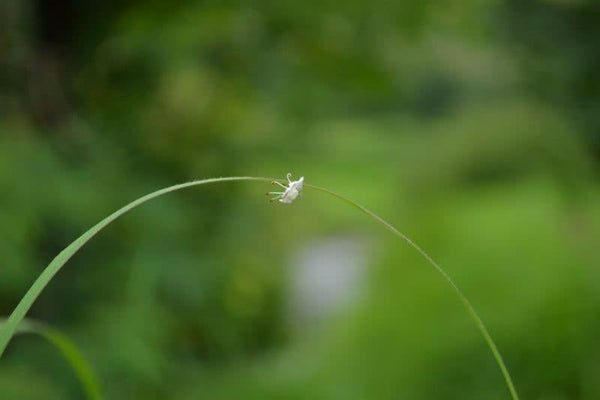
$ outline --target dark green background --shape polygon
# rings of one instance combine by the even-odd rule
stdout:
[[[598,183],[600,133],[600,6],[591,1],[454,0],[446,1],[320,1],[214,2],[1,0],[0,5],[0,314],[7,316],[46,264],[79,234],[118,207],[157,188],[197,178],[238,175],[283,177],[288,171],[346,195],[368,206],[412,237],[449,271],[487,322],[524,400],[600,399],[600,187]],[[101,376],[107,399],[509,399],[508,391],[488,349],[455,294],[415,251],[348,207],[313,191],[291,206],[267,203],[263,193],[270,187],[262,183],[229,183],[173,194],[143,206],[105,230],[68,263],[40,297],[29,314],[67,333],[81,348]],[[348,235],[365,238],[370,251],[360,299],[312,327],[289,325],[289,266],[295,252],[314,243]],[[67,365],[46,343],[31,336],[15,339],[0,363],[0,399],[75,399],[83,396]]]

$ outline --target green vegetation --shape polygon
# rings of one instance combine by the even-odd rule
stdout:
[[[54,346],[61,354],[76,375],[81,384],[86,396],[90,400],[101,400],[103,399],[97,377],[95,375],[92,368],[81,354],[76,345],[66,336],[59,331],[36,321],[28,320],[22,320],[14,334],[35,334],[41,336]],[[0,322],[0,329],[4,328],[6,321]]]
[[[545,1],[382,2],[268,2],[241,4],[184,0],[174,5],[156,1],[66,1],[59,8],[38,0],[0,1],[0,316],[9,316],[47,264],[65,247],[105,215],[147,192],[209,176],[283,176],[287,171],[356,200],[397,226],[439,262],[471,301],[493,335],[522,399],[598,399],[600,304],[600,189],[598,185],[600,65],[599,6],[593,2]],[[270,204],[255,182],[239,182],[162,197],[125,215],[83,247],[40,294],[27,315],[63,332],[76,343],[97,373],[107,399],[446,399],[508,399],[507,388],[484,342],[444,281],[414,252],[348,208],[308,190],[293,206]],[[361,245],[365,261],[354,298],[320,320],[300,322],[291,302],[297,257],[337,237]],[[0,399],[81,399],[81,385],[53,349],[37,340],[14,340],[0,359]]]

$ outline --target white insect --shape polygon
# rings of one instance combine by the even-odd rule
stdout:
[[[278,185],[285,189],[283,192],[268,192],[267,195],[274,195],[276,196],[270,200],[272,201],[279,200],[279,202],[288,204],[293,202],[301,193],[303,188],[304,177],[300,177],[300,180],[292,181],[291,177],[292,177],[291,173],[287,173],[288,186],[286,186],[277,181],[273,181],[272,184]]]

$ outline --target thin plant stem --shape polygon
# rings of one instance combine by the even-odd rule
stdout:
[[[470,316],[480,331],[493,355],[500,369],[513,400],[520,400],[511,377],[500,353],[495,343],[482,320],[470,302],[467,298],[454,282],[447,272],[425,251],[408,237],[388,222],[363,206],[348,198],[330,190],[310,184],[304,183],[305,187],[325,193],[334,197],[348,204],[371,218],[398,237],[405,241],[426,259],[442,276],[453,289],[465,306]]]
[[[256,181],[279,182],[279,180],[263,177],[223,177],[198,180],[172,186],[148,194],[126,205],[99,222],[79,237],[57,255],[38,277],[0,329],[0,358],[4,352],[9,342],[17,330],[18,326],[42,291],[56,274],[75,253],[102,229],[121,216],[136,207],[148,201],[168,193],[205,184],[235,181]],[[304,183],[305,187],[328,194],[346,203],[372,218],[391,232],[405,241],[422,255],[444,278],[454,290],[467,309],[471,317],[482,334],[496,361],[503,375],[513,400],[520,400],[510,375],[498,350],[485,325],[470,302],[446,272],[430,256],[408,237],[386,221],[361,205],[339,194],[324,188]]]

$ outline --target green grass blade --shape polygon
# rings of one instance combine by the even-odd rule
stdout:
[[[17,330],[18,325],[23,319],[33,303],[52,278],[73,255],[89,240],[109,224],[130,210],[152,199],[168,193],[198,185],[221,182],[250,180],[261,181],[274,181],[270,178],[258,177],[227,177],[223,178],[213,178],[189,182],[172,186],[153,192],[134,201],[123,207],[96,224],[59,253],[39,276],[19,303],[6,322],[0,329],[0,358]],[[480,331],[492,353],[502,373],[513,400],[519,400],[518,396],[511,377],[498,350],[485,325],[470,302],[446,272],[423,250],[409,238],[389,223],[361,205],[341,195],[327,189],[305,183],[305,187],[326,193],[352,206],[373,219],[414,248],[440,273],[454,290],[465,306],[471,317]]]
[[[56,347],[65,360],[66,360],[79,381],[86,396],[90,400],[103,400],[100,387],[99,382],[94,373],[92,368],[73,342],[65,335],[59,331],[39,322],[25,319],[19,325],[15,334],[36,334],[41,336]]]
[[[470,316],[480,331],[485,341],[492,353],[500,369],[513,400],[520,400],[516,390],[509,372],[497,347],[481,318],[479,316],[470,302],[444,269],[439,264],[433,260],[431,256],[404,234],[389,223],[363,206],[339,194],[324,188],[308,184],[304,186],[330,195],[352,206],[373,219],[395,235],[405,241],[422,255],[443,277],[456,293],[465,306]]]
[[[259,177],[226,177],[222,178],[213,178],[194,181],[189,182],[168,187],[154,192],[144,196],[128,204],[107,217],[95,225],[79,237],[57,255],[38,277],[13,311],[6,322],[0,329],[0,357],[2,356],[9,342],[15,333],[18,325],[23,319],[28,311],[39,295],[54,276],[62,267],[80,248],[105,227],[124,214],[138,206],[150,200],[165,194],[195,186],[206,184],[223,182],[256,180],[261,181],[271,181],[274,179]]]

